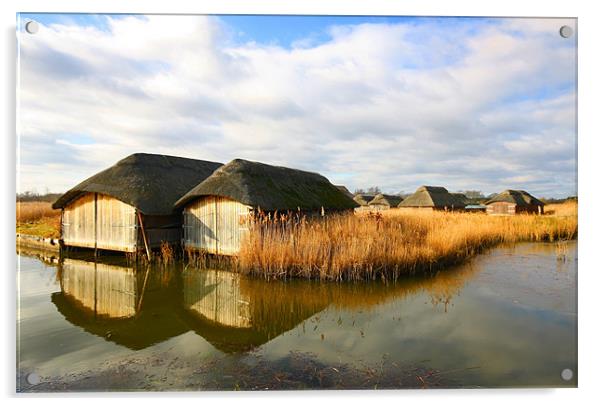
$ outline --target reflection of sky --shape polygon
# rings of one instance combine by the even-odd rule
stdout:
[[[576,287],[575,283],[576,261],[572,256],[565,271],[571,282],[557,276],[553,244],[546,247],[544,252],[520,254],[533,245],[523,245],[516,250],[523,267],[515,268],[508,266],[516,263],[517,257],[497,251],[495,256],[477,258],[473,265],[482,268],[479,276],[465,287],[458,296],[453,298],[445,313],[441,304],[433,306],[429,294],[425,293],[392,302],[362,314],[334,309],[321,313],[319,323],[312,320],[305,325],[305,334],[300,334],[302,327],[269,343],[263,350],[266,356],[283,357],[292,349],[315,352],[324,363],[347,362],[356,363],[379,360],[383,354],[401,364],[416,364],[428,359],[428,366],[445,371],[474,367],[479,369],[456,373],[450,377],[467,375],[468,383],[482,385],[563,385],[559,372],[566,367],[576,369],[576,336],[577,320],[575,310]],[[550,295],[540,287],[540,283],[550,288],[563,285],[562,295]],[[538,275],[530,280],[521,279],[520,274]],[[342,326],[337,325],[339,318],[343,320]]]
[[[260,347],[260,354],[268,361],[286,357],[291,351],[315,353],[324,364],[350,363],[357,366],[377,362],[384,356],[402,366],[425,363],[429,367],[444,371],[457,370],[449,377],[471,385],[563,385],[558,374],[566,367],[576,370],[576,244],[571,245],[569,259],[565,262],[556,261],[554,244],[523,244],[515,248],[499,248],[476,258],[469,264],[447,272],[406,295],[384,290],[371,291],[371,295],[383,295],[381,304],[358,307],[358,302],[338,302],[303,321],[296,327]],[[190,331],[140,351],[134,352],[86,332],[66,322],[49,301],[50,292],[61,290],[54,280],[54,268],[44,266],[36,260],[22,256],[21,327],[22,366],[26,369],[34,367],[41,373],[60,374],[92,368],[107,360],[119,360],[132,354],[141,359],[151,354],[166,353],[165,357],[195,360],[209,356],[223,356],[197,333]],[[433,303],[432,297],[451,286],[460,286],[446,306],[441,302]],[[449,282],[452,275],[462,278],[459,284]],[[49,340],[61,345],[47,346]]]

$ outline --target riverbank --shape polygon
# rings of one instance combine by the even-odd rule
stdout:
[[[491,216],[483,213],[456,213],[429,211],[406,211],[395,209],[374,213],[337,215],[315,220],[282,216],[260,219],[254,223],[248,239],[244,241],[239,256],[231,260],[234,270],[267,279],[279,279],[298,278],[339,281],[344,280],[394,280],[400,277],[422,273],[432,273],[446,267],[460,263],[486,249],[502,243],[558,241],[558,251],[562,254],[564,241],[576,238],[578,230],[577,214],[578,208],[576,201],[547,205],[544,215]],[[60,233],[60,211],[52,210],[49,203],[19,203],[17,207],[17,242],[35,248],[58,249],[58,237]],[[163,262],[172,261],[175,254],[171,246],[156,255]],[[196,265],[204,264],[193,256],[188,259]]]

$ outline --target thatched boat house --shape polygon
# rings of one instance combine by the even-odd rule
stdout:
[[[422,186],[417,189],[415,193],[405,198],[398,206],[399,208],[406,209],[416,209],[439,210],[450,211],[463,210],[466,205],[463,200],[449,192],[446,188],[437,186]]]
[[[338,189],[344,193],[349,197],[353,199],[354,197],[354,196],[349,190],[346,186],[342,185],[335,185]]]
[[[391,208],[396,208],[400,204],[403,199],[399,196],[395,195],[381,194],[377,194],[368,204],[371,210],[379,211],[380,210],[387,210]]]
[[[511,215],[523,213],[534,214],[543,214],[544,203],[539,200],[524,190],[506,190],[496,195],[485,203],[487,207],[487,213],[494,215]]]
[[[184,235],[183,244],[186,249],[198,250],[221,255],[234,255],[238,253],[243,236],[248,232],[250,215],[257,212],[293,212],[301,211],[309,215],[353,210],[357,205],[353,200],[322,176],[318,174],[289,168],[274,166],[256,162],[236,159],[220,168],[177,201],[176,208],[183,209]]]
[[[128,252],[136,252],[143,249],[149,250],[160,245],[162,241],[170,243],[179,243],[181,239],[181,211],[174,209],[174,203],[194,186],[211,175],[222,164],[211,162],[170,156],[138,153],[128,156],[109,168],[83,181],[64,194],[52,205],[53,209],[62,209],[61,222],[61,236],[63,244],[68,247],[80,247]]]

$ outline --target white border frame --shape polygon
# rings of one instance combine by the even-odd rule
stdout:
[[[352,405],[366,403],[373,396],[381,401],[398,401],[482,405],[484,401],[489,405],[506,404],[524,397],[544,401],[548,404],[576,403],[600,397],[596,390],[599,376],[600,347],[597,341],[600,331],[596,299],[602,286],[597,254],[602,212],[596,203],[602,201],[597,173],[601,173],[599,152],[600,142],[600,73],[602,69],[599,52],[602,23],[594,8],[596,2],[550,0],[543,2],[530,2],[523,0],[511,0],[488,2],[474,0],[429,0],[419,1],[385,0],[305,0],[229,0],[220,1],[148,0],[143,2],[134,0],[79,1],[65,0],[3,0],[1,5],[3,57],[2,62],[4,96],[2,100],[2,122],[4,126],[2,149],[4,154],[2,184],[3,188],[1,245],[3,252],[4,302],[2,343],[4,348],[3,393],[14,400],[15,380],[15,311],[16,307],[14,230],[16,150],[15,131],[15,76],[16,45],[15,32],[16,12],[74,12],[200,14],[301,14],[479,16],[577,17],[579,26],[578,96],[579,100],[578,123],[578,151],[580,218],[579,249],[579,268],[581,272],[579,285],[579,389],[475,390],[401,391],[335,391],[248,393],[213,393],[209,392],[165,394],[153,393],[117,394],[17,395],[29,402],[48,396],[50,402],[91,402],[105,402],[100,396],[128,400],[133,397],[145,397],[144,402],[163,403],[166,398],[177,397],[179,402],[220,401],[282,404],[282,402],[303,404],[320,399],[329,402],[335,401],[334,397]]]

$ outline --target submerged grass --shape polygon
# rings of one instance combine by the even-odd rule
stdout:
[[[524,241],[555,241],[575,238],[577,233],[577,204],[572,202],[548,208],[548,215],[489,216],[485,214],[420,211],[411,212],[393,209],[375,214],[349,214],[329,216],[323,219],[309,219],[292,215],[260,216],[253,222],[249,236],[243,243],[237,263],[240,272],[275,279],[298,277],[325,280],[368,280],[377,279],[394,280],[401,276],[419,273],[429,273],[464,260],[484,249],[500,243],[510,243]]]

